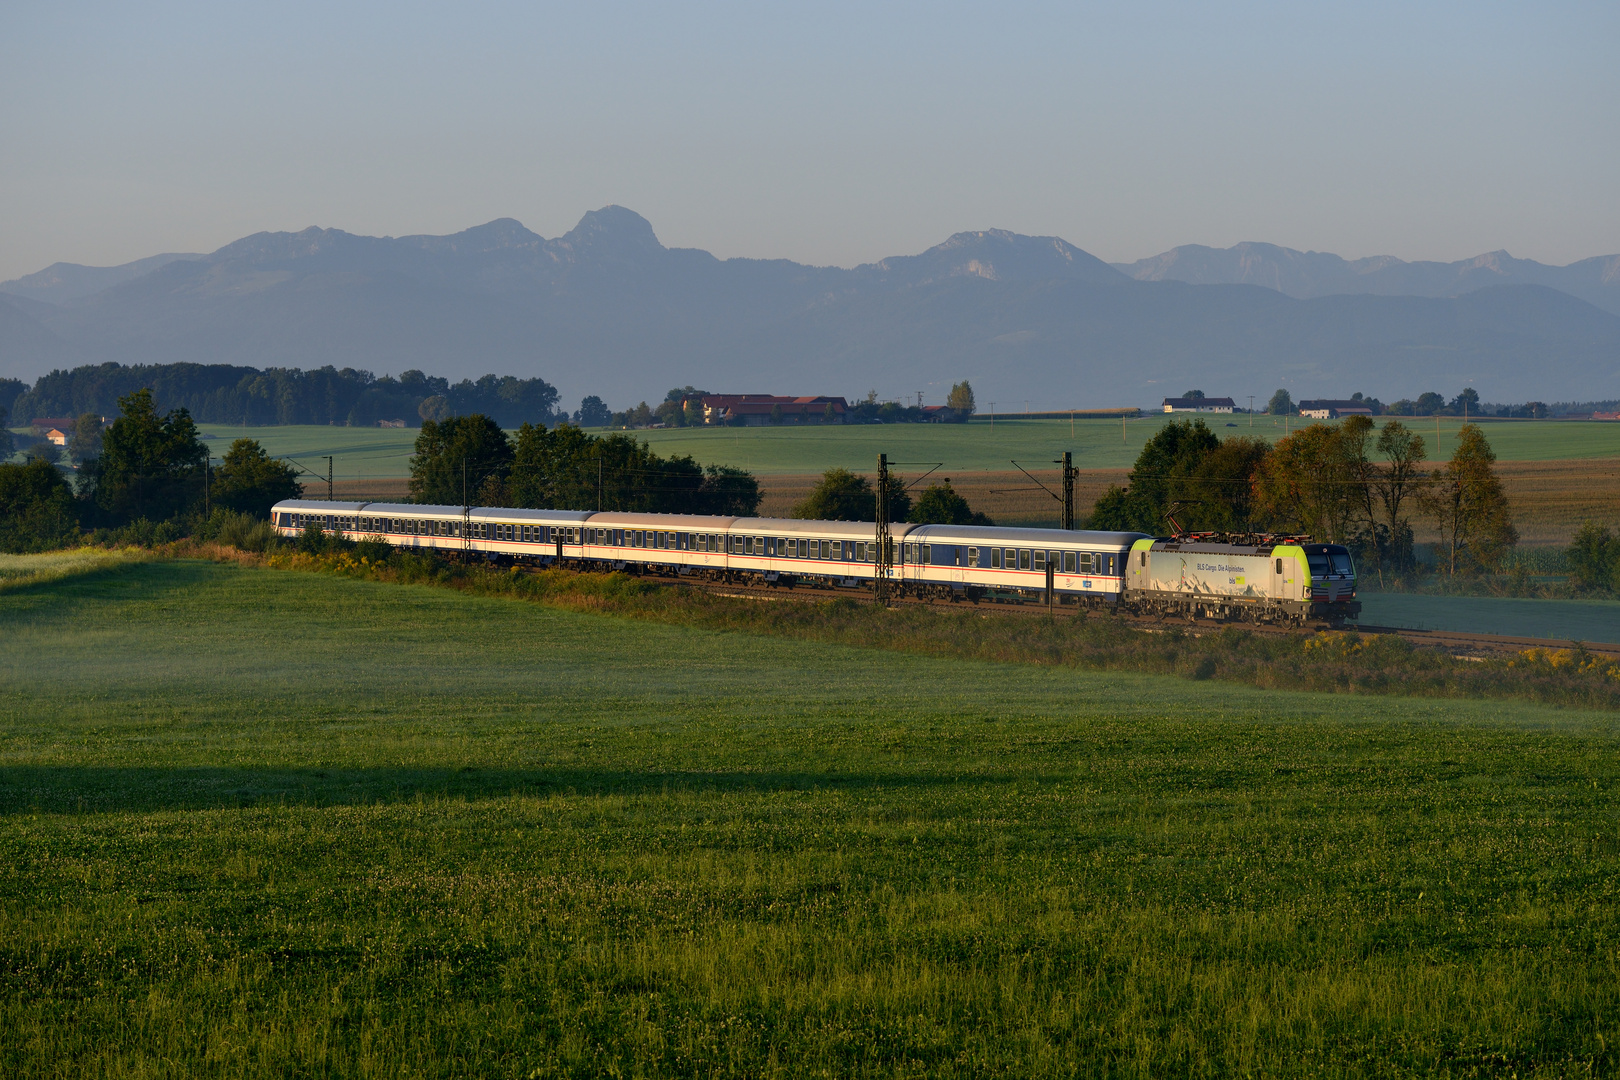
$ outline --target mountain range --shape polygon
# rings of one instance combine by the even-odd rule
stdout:
[[[491,372],[547,378],[571,401],[596,393],[617,409],[686,383],[727,392],[923,395],[938,404],[953,381],[972,379],[984,409],[995,398],[998,410],[1145,405],[1194,387],[1241,400],[1286,386],[1297,396],[1346,396],[1356,390],[1388,399],[1472,385],[1489,401],[1620,398],[1620,255],[1551,267],[1498,253],[1452,264],[1359,260],[1252,243],[1225,250],[1186,246],[1137,263],[1110,265],[1063,240],[995,230],[959,233],[927,251],[846,269],[775,260],[719,259],[702,250],[664,247],[641,215],[613,205],[585,215],[571,232],[549,240],[505,218],[449,236],[364,237],[333,229],[254,234],[207,254],[165,254],[110,269],[61,264],[0,285],[0,376],[31,378],[49,369],[103,361],[229,363],[265,367],[351,366],[394,374],[413,367],[454,379]]]

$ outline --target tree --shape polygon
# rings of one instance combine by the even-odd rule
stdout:
[[[303,490],[294,467],[279,459],[271,458],[255,439],[236,439],[224,455],[222,466],[213,475],[211,499],[218,506],[260,518],[268,518],[275,503],[300,497]]]
[[[1578,590],[1584,591],[1605,589],[1620,592],[1620,539],[1612,536],[1609,529],[1588,520],[1577,532],[1567,553],[1571,572],[1571,584]]]
[[[964,380],[953,385],[946,399],[946,405],[964,420],[975,412],[976,404],[973,391],[968,381]]]
[[[1199,501],[1189,479],[1204,458],[1220,447],[1220,441],[1201,419],[1168,422],[1145,444],[1128,476],[1126,488],[1112,487],[1098,500],[1090,519],[1090,527],[1161,534],[1170,531],[1167,515],[1177,512],[1181,504]],[[1182,513],[1176,520],[1185,528],[1195,527]]]
[[[908,522],[915,524],[990,525],[995,524],[986,514],[972,511],[968,503],[951,485],[947,477],[942,483],[930,485],[915,502],[906,518]]]
[[[1465,423],[1458,431],[1456,449],[1450,461],[1436,476],[1431,504],[1448,558],[1448,572],[1495,569],[1508,548],[1518,540],[1503,487],[1494,472],[1495,455],[1478,425]]]
[[[419,417],[425,422],[434,422],[444,420],[451,415],[452,409],[447,396],[441,395],[435,395],[423,399],[418,405],[417,410]]]
[[[476,505],[504,505],[507,501],[505,483],[514,458],[513,446],[505,434],[493,420],[480,413],[437,421],[425,420],[416,441],[414,455],[410,460],[410,494],[414,502],[439,505],[463,505],[465,499]]]
[[[1258,511],[1273,529],[1310,536],[1325,542],[1347,542],[1361,518],[1366,463],[1358,448],[1365,446],[1365,432],[1346,439],[1343,428],[1315,423],[1278,441],[1256,477]]]
[[[772,425],[780,426],[783,422],[783,412],[780,404],[774,404],[770,410],[769,419]]]
[[[1442,411],[1445,405],[1445,398],[1437,392],[1424,392],[1416,401],[1412,403],[1413,415],[1423,417],[1432,416]]]
[[[69,444],[70,452],[74,461],[82,464],[99,456],[102,442],[102,426],[101,419],[96,413],[86,412],[77,417]]]
[[[37,552],[59,547],[77,536],[78,531],[72,490],[60,471],[50,462],[37,458],[23,465],[0,464],[0,551],[11,553]]]
[[[1270,399],[1267,405],[1267,413],[1271,415],[1290,415],[1296,410],[1290,394],[1286,389],[1278,389]]]
[[[538,508],[730,515],[753,515],[763,497],[756,479],[744,470],[723,466],[701,466],[689,456],[660,457],[644,443],[624,433],[594,437],[571,425],[549,430],[537,425],[524,425],[518,433],[507,489],[511,505]]]
[[[14,437],[8,427],[9,411],[6,403],[0,402],[0,461],[10,457],[15,449]],[[0,380],[0,384],[7,382],[15,380]]]
[[[1405,510],[1408,500],[1423,498],[1429,479],[1421,467],[1427,454],[1424,439],[1397,420],[1385,422],[1376,442],[1376,450],[1384,457],[1384,464],[1374,468],[1369,489],[1377,512],[1370,515],[1376,521],[1374,532],[1379,541],[1378,552],[1380,571],[1387,565],[1396,572],[1404,572],[1414,568],[1413,530]]]
[[[595,395],[588,395],[582,399],[580,406],[574,417],[576,424],[580,427],[605,427],[611,422],[611,413],[603,400]]]
[[[49,441],[43,439],[28,446],[24,452],[26,458],[31,461],[43,461],[53,464],[59,462],[62,456],[62,451],[60,447]]]
[[[1182,395],[1183,398],[1189,400],[1201,400],[1205,398],[1205,393],[1201,390],[1189,390]]]
[[[828,469],[806,499],[793,509],[792,516],[800,519],[850,521],[875,521],[877,516],[876,493],[871,482],[865,477],[841,468]],[[899,477],[890,475],[888,499],[891,521],[906,521],[911,510],[911,502]]]
[[[1472,388],[1465,388],[1450,404],[1447,411],[1453,416],[1478,416],[1480,399],[1478,393]]]
[[[178,515],[202,496],[202,468],[207,456],[187,409],[175,409],[158,416],[150,389],[143,389],[119,399],[121,414],[102,434],[102,450],[91,472],[98,505],[116,520],[150,519],[158,522]]]

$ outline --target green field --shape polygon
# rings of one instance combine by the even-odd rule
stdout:
[[[1363,592],[1361,622],[1372,625],[1615,643],[1620,641],[1620,602],[1600,600],[1562,600],[1500,597],[1432,596],[1419,594]]]
[[[887,453],[894,462],[943,462],[943,474],[1013,470],[1013,458],[1028,466],[1046,464],[1066,450],[1073,451],[1078,468],[1121,469],[1130,467],[1145,442],[1166,422],[1163,413],[1132,421],[1082,420],[1068,421],[975,421],[966,425],[864,425],[835,428],[664,429],[633,432],[662,453],[690,454],[701,462],[737,465],[761,475],[818,473],[835,466],[866,471],[874,469],[878,453]],[[326,454],[335,455],[334,469],[340,481],[406,477],[416,431],[412,430],[299,426],[252,428],[202,424],[216,454],[222,454],[231,439],[245,435],[259,440],[272,455],[287,457],[324,475]],[[1501,460],[1558,460],[1620,457],[1620,422],[1487,422],[1486,433]],[[1207,418],[1217,434],[1283,434],[1281,423],[1269,417],[1223,419]],[[1459,420],[1441,420],[1441,452],[1448,455]],[[1433,441],[1434,421],[1407,419],[1409,423]]]
[[[446,590],[172,561],[117,566],[84,576],[0,590],[0,1063],[8,1076],[340,1075],[345,1076],[1608,1075],[1620,1064],[1619,764],[1614,716],[1503,704],[1271,693],[1226,684],[945,660],[584,615]]]

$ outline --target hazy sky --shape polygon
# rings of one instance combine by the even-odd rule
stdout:
[[[842,266],[924,249],[955,231],[996,227],[1061,236],[1107,260],[1137,259],[1179,244],[1263,240],[1305,249],[1450,260],[1498,249],[1556,264],[1620,250],[1620,4],[1459,4],[752,4],[204,3],[7,0],[0,7],[0,280],[61,260],[106,265],[164,251],[207,251],[250,232],[320,225],[371,234],[444,233],[508,215],[549,237],[568,230],[584,211],[615,202],[645,214],[665,244]]]

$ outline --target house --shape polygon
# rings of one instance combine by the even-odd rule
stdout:
[[[56,429],[62,432],[71,432],[75,426],[77,420],[72,417],[44,417],[31,420],[31,426],[36,434],[45,437],[50,429]]]
[[[68,433],[56,427],[50,427],[43,433],[43,437],[49,442],[62,447],[66,446],[70,437]]]
[[[376,423],[379,428],[403,428],[407,425],[403,419],[387,420],[378,419]]]
[[[842,424],[848,422],[849,410],[844,397],[818,396],[795,397],[745,394],[741,395],[705,395],[700,400],[705,425],[729,424],[760,426],[775,423],[794,425]]]
[[[1300,401],[1298,407],[1299,415],[1309,418],[1323,420],[1337,419],[1355,415],[1374,416],[1371,406],[1361,400],[1312,399]]]
[[[1234,400],[1228,397],[1203,397],[1201,398],[1163,398],[1163,412],[1167,413],[1184,412],[1233,414],[1235,407]]]
[[[1591,414],[1591,420],[1612,421],[1620,421],[1620,412],[1610,412],[1596,411]]]

